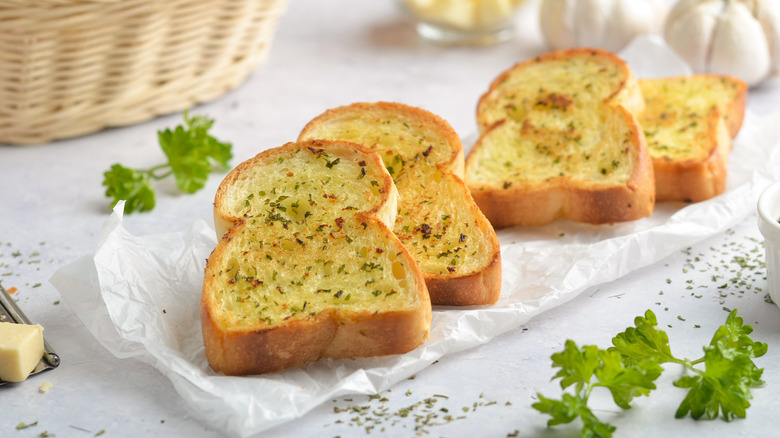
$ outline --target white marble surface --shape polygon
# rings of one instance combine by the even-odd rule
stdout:
[[[329,401],[299,419],[267,431],[263,436],[369,436],[509,436],[578,436],[577,425],[546,429],[547,417],[530,408],[537,392],[556,397],[560,394],[549,357],[568,340],[607,347],[612,336],[632,324],[633,318],[652,308],[671,338],[672,351],[680,356],[697,357],[717,326],[726,319],[725,308],[736,309],[756,329],[753,337],[769,344],[769,353],[755,362],[764,369],[765,388],[757,389],[746,419],[731,422],[674,420],[674,411],[685,394],[671,384],[681,371],[670,365],[650,397],[638,399],[633,410],[621,412],[606,398],[595,395],[592,401],[601,417],[619,427],[615,436],[768,436],[775,430],[780,370],[775,360],[780,356],[780,309],[764,300],[766,283],[762,239],[753,212],[740,225],[618,280],[589,289],[571,301],[534,318],[522,328],[499,337],[482,346],[447,357],[381,395],[386,402],[359,395]],[[101,347],[47,280],[56,270],[95,250],[99,230],[110,211],[101,186],[102,173],[116,162],[143,169],[161,161],[155,131],[180,123],[177,113],[133,126],[45,145],[0,147],[0,279],[5,288],[17,287],[15,297],[30,318],[45,327],[45,336],[63,358],[61,367],[20,384],[0,387],[0,436],[32,437],[47,432],[59,437],[93,436],[105,429],[105,436],[222,436],[221,431],[196,419],[164,374],[135,359],[117,359]],[[268,60],[240,87],[193,111],[216,118],[215,135],[234,143],[235,164],[263,150],[294,139],[306,121],[328,108],[356,101],[393,100],[425,108],[447,119],[464,139],[473,136],[475,102],[492,78],[513,63],[545,51],[533,15],[534,1],[521,10],[517,35],[512,41],[490,48],[444,48],[422,43],[392,1],[293,0],[282,20]],[[185,230],[196,219],[210,220],[212,197],[221,177],[214,174],[204,190],[194,195],[180,195],[168,184],[158,186],[158,206],[152,213],[125,216],[125,227],[139,235]],[[780,83],[773,81],[751,91],[748,108],[759,115],[780,109]],[[366,431],[367,419],[356,412],[336,412],[350,406],[370,406],[374,412],[387,411],[384,423]],[[421,430],[414,430],[428,410],[440,416]],[[37,390],[44,381],[54,384],[44,395]],[[38,422],[34,427],[16,431],[17,424]],[[445,425],[443,408],[457,419]],[[437,400],[429,410],[424,404],[428,397]],[[409,416],[394,415],[412,406]]]

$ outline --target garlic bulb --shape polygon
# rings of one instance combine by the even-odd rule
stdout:
[[[615,52],[620,51],[636,36],[660,31],[666,9],[662,0],[542,0],[540,7],[540,25],[544,37],[550,47],[557,50],[575,47],[587,47],[600,48]]]
[[[680,0],[670,11],[665,24],[664,35],[668,44],[683,58],[689,63],[695,72],[731,75],[741,79],[751,86],[780,71],[780,3],[776,0]]]

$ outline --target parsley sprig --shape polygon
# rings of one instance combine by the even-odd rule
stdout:
[[[611,437],[616,428],[610,424],[599,420],[587,404],[592,389],[603,387],[609,390],[616,405],[624,409],[630,409],[630,404],[634,397],[646,395],[656,388],[655,381],[663,371],[661,364],[672,363],[681,365],[689,372],[674,382],[674,386],[690,389],[675,413],[677,419],[690,414],[695,419],[715,419],[721,416],[727,422],[737,417],[744,418],[751,398],[750,389],[763,385],[761,378],[763,370],[756,367],[752,360],[767,353],[767,344],[752,340],[749,335],[754,330],[751,326],[745,325],[734,309],[723,324],[718,328],[709,345],[703,347],[704,355],[696,360],[680,359],[672,355],[667,334],[658,328],[655,314],[648,309],[644,316],[635,317],[635,327],[630,327],[612,339],[613,347],[602,349],[592,345],[578,347],[574,341],[567,340],[563,351],[551,355],[553,367],[560,369],[552,379],[560,378],[561,389],[573,388],[573,393],[564,392],[560,401],[537,394],[539,401],[532,407],[551,416],[547,426],[569,423],[580,417],[583,425],[581,432],[583,437]]]
[[[148,211],[153,209],[156,203],[156,197],[151,180],[159,180],[174,175],[178,188],[187,193],[194,193],[204,186],[208,176],[214,170],[229,170],[229,161],[232,157],[231,144],[219,141],[207,133],[214,123],[213,119],[197,115],[190,117],[188,111],[184,111],[185,126],[179,125],[173,130],[158,131],[158,141],[169,162],[144,170],[131,169],[120,164],[113,164],[110,170],[105,172],[103,184],[106,188],[105,196],[113,198],[112,208],[121,200],[126,200],[124,211],[128,213],[136,211]]]

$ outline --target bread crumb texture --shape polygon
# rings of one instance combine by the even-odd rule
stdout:
[[[398,214],[392,229],[411,253],[429,281],[432,301],[436,304],[493,304],[498,298],[500,287],[500,249],[495,231],[476,205],[462,179],[464,164],[462,145],[455,131],[441,118],[421,109],[397,103],[378,102],[374,103],[358,103],[330,110],[310,122],[304,129],[299,139],[324,139],[345,140],[361,144],[379,153],[399,192]],[[438,283],[433,281],[452,281],[470,276],[469,282],[458,285]]]
[[[246,225],[232,233],[226,245],[232,250],[219,260],[218,283],[226,286],[215,292],[219,319],[236,327],[278,324],[283,321],[311,317],[326,309],[347,305],[350,309],[375,311],[407,307],[418,298],[413,294],[399,293],[415,285],[414,272],[398,247],[383,234],[369,229],[378,227],[375,219],[364,214],[382,202],[383,192],[388,190],[378,169],[365,161],[352,159],[320,149],[311,150],[301,147],[269,155],[263,163],[246,169],[236,182],[229,204],[236,217],[244,217]]]
[[[49,392],[53,386],[52,382],[46,381],[39,386],[38,392],[42,394]]]
[[[653,164],[656,182],[656,200],[661,201],[699,202],[723,193],[726,187],[728,155],[732,146],[732,140],[741,128],[747,96],[747,88],[744,82],[731,77],[714,75],[695,75],[691,76],[640,80],[640,87],[646,103],[646,110],[639,116]]]
[[[643,111],[644,103],[635,77],[621,60],[608,52],[587,49],[574,49],[547,54],[516,65],[500,75],[481,98],[478,106],[477,121],[482,134],[466,161],[466,181],[479,205],[495,226],[538,225],[562,217],[573,220],[600,223],[635,219],[649,215],[654,204],[653,196],[644,194],[653,183],[645,145],[633,114]],[[501,207],[487,203],[512,203],[523,196],[536,197],[544,214],[529,212],[527,216],[516,208],[500,213]],[[603,212],[582,217],[572,212],[586,209],[567,204],[597,204]],[[604,193],[622,189],[620,196]],[[513,191],[512,198],[499,192]],[[538,196],[544,190],[548,195]]]
[[[346,142],[315,141],[289,144],[263,152],[233,169],[218,188],[213,208],[216,227],[228,227],[206,264],[201,305],[201,319],[206,356],[213,370],[233,375],[259,374],[281,371],[326,358],[340,359],[405,353],[421,345],[430,333],[431,305],[423,276],[408,251],[388,227],[395,219],[397,191],[378,154],[359,145]]]
[[[726,120],[735,116],[728,111],[744,90],[740,83],[727,77],[704,75],[698,75],[691,77],[644,79],[639,81],[646,107],[639,119],[644,131],[651,157],[677,161],[706,159],[712,152],[708,138],[713,128],[710,121],[711,113],[715,111]]]

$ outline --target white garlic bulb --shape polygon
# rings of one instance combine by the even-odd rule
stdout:
[[[681,0],[673,6],[667,18],[664,28],[664,35],[669,46],[691,65],[694,72],[731,75],[741,79],[751,86],[780,71],[780,2],[776,0]]]
[[[664,20],[665,6],[661,0],[542,0],[540,7],[540,24],[543,35],[549,46],[556,50],[577,47],[591,47],[617,52],[626,46],[636,36],[660,32]]]

